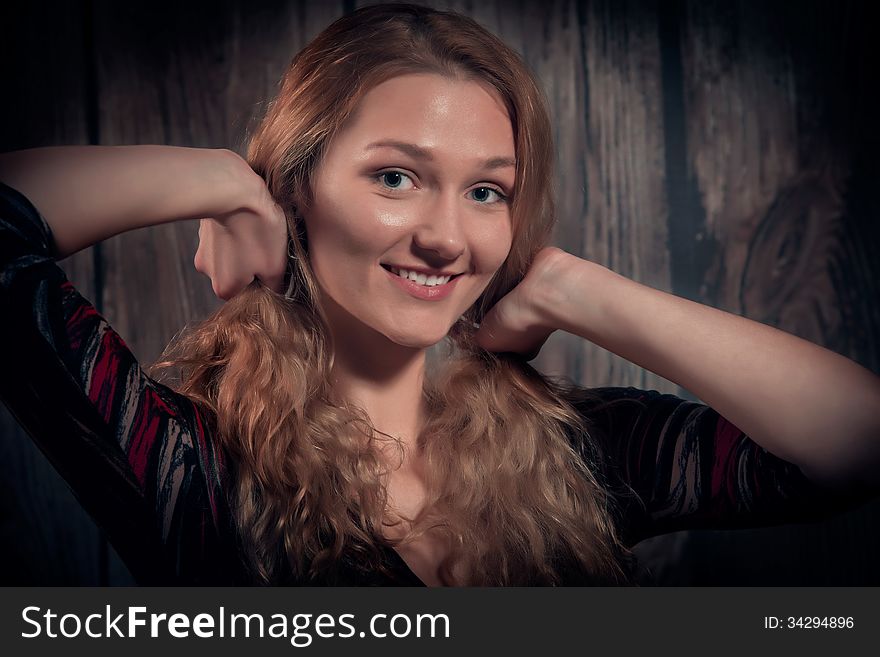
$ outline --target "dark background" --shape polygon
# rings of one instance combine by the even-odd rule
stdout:
[[[880,276],[877,183],[876,39],[869,2],[544,1],[424,2],[468,13],[520,52],[543,84],[550,102],[557,139],[559,215],[555,244],[645,284],[777,326],[850,357],[876,373],[880,372]],[[361,5],[357,2],[229,2],[207,3],[33,2],[0,8],[3,94],[0,151],[48,145],[157,143],[242,150],[248,130],[263,110],[292,56],[335,18]],[[876,502],[827,522],[752,530],[682,532],[644,541],[636,550],[656,583],[674,585],[863,585],[880,583],[880,503]],[[131,576],[63,482],[7,412],[0,405],[0,582],[7,584],[127,584]],[[151,363],[177,331],[218,307],[208,280],[193,269],[198,224],[179,222],[119,235],[60,262],[72,281],[121,334],[142,363]],[[545,373],[569,375],[585,385],[630,385],[692,396],[675,385],[578,338],[556,332],[535,364]]]

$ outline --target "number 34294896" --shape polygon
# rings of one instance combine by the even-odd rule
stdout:
[[[849,629],[854,627],[854,621],[853,617],[814,617],[798,616],[798,617],[791,616],[786,617],[764,616],[764,629]]]

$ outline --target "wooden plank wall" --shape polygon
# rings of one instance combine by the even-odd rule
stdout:
[[[0,581],[9,585],[50,584],[77,585],[106,584],[108,550],[106,541],[59,476],[1,403],[0,406],[0,562]],[[3,94],[0,148],[4,151],[28,147],[61,144],[88,144],[94,140],[90,128],[95,99],[90,86],[87,21],[80,6],[69,4],[46,14],[40,6],[4,6],[1,11],[3,80],[8,84]],[[92,247],[65,260],[64,270],[83,295],[92,300],[100,298],[100,286],[96,284],[95,258],[100,247]]]
[[[867,90],[876,80],[863,2],[788,3],[624,0],[512,2],[425,2],[471,15],[522,53],[545,87],[553,115],[558,156],[559,221],[555,243],[646,284],[781,327],[844,354],[880,373],[880,303],[877,253],[876,144]],[[259,116],[292,55],[332,20],[362,3],[353,2],[112,3],[82,2],[2,8],[4,81],[1,150],[57,144],[164,144],[242,149],[252,119]],[[646,541],[636,549],[653,581],[664,584],[877,584],[880,505],[872,504],[826,523],[732,532],[683,532]],[[3,407],[0,411],[0,580],[5,584],[127,584],[131,576],[62,482]],[[144,364],[153,361],[176,332],[218,306],[207,280],[192,268],[198,225],[179,222],[117,236],[60,263],[79,290],[99,308]],[[567,374],[586,385],[630,385],[692,396],[673,384],[580,339],[557,332],[535,363],[548,374]]]

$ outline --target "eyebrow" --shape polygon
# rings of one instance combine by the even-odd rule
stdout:
[[[365,147],[365,151],[372,150],[383,147],[393,148],[402,152],[415,159],[430,161],[434,161],[434,156],[426,149],[411,143],[403,142],[395,140],[387,139],[374,142]],[[515,168],[516,164],[515,160],[511,158],[498,156],[487,159],[483,162],[481,168],[488,169],[494,169],[511,167]]]

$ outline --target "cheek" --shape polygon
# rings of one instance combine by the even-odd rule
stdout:
[[[496,226],[495,229],[483,235],[481,240],[482,248],[482,259],[485,264],[485,268],[492,270],[493,273],[503,265],[509,254],[512,246],[512,232],[508,223],[508,225]]]
[[[357,253],[359,246],[342,224],[325,216],[312,215],[307,222],[309,249],[308,255],[311,268],[320,287],[338,300],[338,296],[342,291],[350,288],[349,278],[354,274],[352,268],[359,260]]]
[[[334,234],[335,239],[344,240],[347,249],[372,254],[378,249],[384,251],[388,246],[389,241],[394,242],[403,237],[412,221],[412,208],[407,204],[400,206],[374,193],[371,184],[364,181],[361,176],[330,171],[326,174],[316,189],[316,205],[320,210],[316,219],[317,228]]]
[[[388,232],[373,219],[369,209],[350,203],[323,204],[319,211],[312,214],[307,223],[311,256],[313,260],[321,261],[326,265],[344,267],[349,264],[362,264],[365,258],[375,260],[384,248],[388,238]]]

